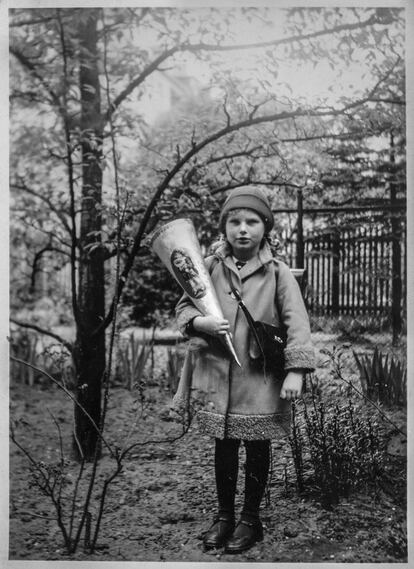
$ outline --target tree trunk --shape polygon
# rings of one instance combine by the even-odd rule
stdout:
[[[79,78],[81,98],[82,164],[82,209],[80,219],[78,293],[79,319],[77,326],[75,353],[75,360],[77,380],[77,398],[98,427],[101,419],[101,394],[102,380],[105,368],[105,332],[103,328],[96,332],[104,317],[104,261],[101,243],[102,172],[101,168],[102,148],[102,124],[98,67],[97,34],[98,10],[88,10],[79,25],[80,52],[80,63]],[[75,405],[75,448],[79,456],[91,459],[99,448],[99,436],[96,429],[83,411]]]

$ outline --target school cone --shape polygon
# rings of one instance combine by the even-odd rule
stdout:
[[[180,218],[167,223],[154,231],[147,239],[147,244],[157,255],[203,315],[211,315],[220,318],[224,317],[209,273],[205,265],[194,226],[191,220],[186,218]],[[236,363],[241,367],[240,363],[231,340],[230,334],[226,333],[223,338],[226,347]]]

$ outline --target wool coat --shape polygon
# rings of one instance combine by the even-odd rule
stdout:
[[[183,410],[192,401],[196,401],[198,423],[203,432],[218,438],[234,438],[248,440],[268,439],[282,437],[290,428],[290,402],[280,398],[280,392],[286,371],[293,369],[314,370],[314,352],[311,340],[309,320],[298,283],[286,264],[273,258],[270,248],[267,243],[259,251],[258,255],[239,270],[235,265],[229,246],[224,244],[205,260],[210,273],[225,318],[229,321],[235,350],[242,365],[238,366],[224,350],[217,348],[218,340],[210,341],[196,335],[190,340],[177,392],[173,400],[173,407],[177,410]],[[284,370],[264,371],[253,362],[251,356],[257,355],[257,347],[245,316],[233,294],[223,265],[228,267],[234,287],[239,291],[254,320],[260,320],[276,326],[284,325],[287,335]],[[184,293],[176,307],[177,324],[181,332],[185,334],[187,325],[193,318],[202,315],[188,295]]]

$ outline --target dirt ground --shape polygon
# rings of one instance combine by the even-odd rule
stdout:
[[[323,509],[315,496],[298,496],[295,490],[291,454],[288,441],[273,442],[272,474],[262,515],[265,532],[265,539],[247,552],[236,556],[224,554],[222,550],[203,552],[201,536],[210,524],[216,509],[213,461],[213,443],[210,438],[199,434],[195,424],[184,437],[174,442],[167,442],[180,434],[180,425],[170,420],[166,408],[170,400],[169,391],[153,380],[146,390],[144,412],[137,402],[137,393],[120,387],[113,388],[110,393],[107,432],[108,439],[122,444],[139,443],[125,462],[123,470],[110,486],[96,553],[90,555],[83,551],[82,542],[76,554],[68,555],[49,500],[32,483],[27,459],[14,443],[10,443],[10,526],[9,559],[41,560],[231,562],[406,562],[406,458],[389,454],[386,477],[376,495],[369,491],[353,493],[330,510]],[[57,423],[62,431],[64,452],[69,459],[67,467],[67,489],[73,488],[77,464],[70,457],[73,404],[58,388],[44,385],[31,387],[19,384],[10,386],[11,417],[17,421],[16,437],[35,459],[49,463],[58,462],[60,455]],[[105,448],[99,465],[98,484],[90,510],[92,515],[92,530],[96,519],[96,500],[102,491],[101,480],[105,473],[113,469],[114,463]],[[240,509],[243,490],[243,473],[241,467],[237,500]],[[162,356],[156,358],[154,378],[161,375]]]

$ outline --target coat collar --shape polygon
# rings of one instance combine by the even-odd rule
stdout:
[[[271,249],[267,241],[260,249],[256,257],[248,262],[245,266],[238,270],[233,260],[231,248],[226,241],[218,246],[214,253],[216,257],[224,262],[227,267],[228,267],[243,280],[272,261],[273,257]]]

